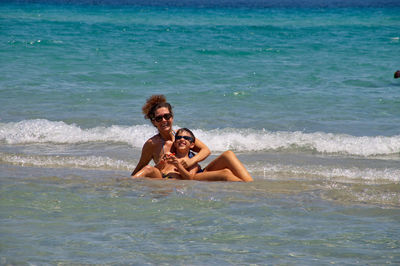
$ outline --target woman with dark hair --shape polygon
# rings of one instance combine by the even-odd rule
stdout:
[[[159,179],[176,179],[187,180],[210,181],[243,181],[242,179],[234,175],[230,169],[224,169],[212,171],[202,170],[198,163],[187,169],[183,166],[182,162],[189,159],[189,151],[194,147],[196,139],[192,131],[186,128],[180,128],[175,135],[175,140],[173,144],[173,153],[167,152],[155,166],[147,165],[133,175],[132,178],[136,178],[145,177]]]
[[[197,164],[187,169],[183,166],[181,162],[186,159],[189,159],[189,155],[190,149],[194,147],[195,138],[193,133],[187,128],[182,128],[177,131],[175,135],[175,140],[173,146],[175,152],[173,153],[168,152],[164,154],[158,163],[154,166],[147,165],[137,172],[136,174],[132,175],[132,178],[145,177],[159,179],[184,179],[191,180],[195,176],[197,172],[201,170],[200,166]]]
[[[151,123],[158,129],[158,134],[152,137],[148,140],[144,144],[139,162],[132,173],[132,176],[137,176],[138,172],[148,165],[151,160],[157,165],[165,155],[171,153],[175,137],[175,133],[172,128],[173,122],[173,113],[171,105],[167,102],[164,95],[153,95],[148,99],[142,109],[146,119],[150,119]],[[249,182],[253,180],[244,166],[232,151],[226,151],[214,160],[203,170],[204,172],[196,175],[196,180],[213,181],[217,181],[221,180],[221,170],[226,172],[229,171],[234,175],[240,179],[240,181]],[[209,148],[202,142],[196,138],[192,150],[197,153],[190,158],[188,157],[180,162],[186,169],[189,169],[201,161],[207,158],[210,154]]]

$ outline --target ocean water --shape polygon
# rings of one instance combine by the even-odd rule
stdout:
[[[0,3],[0,264],[44,265],[65,264],[179,264],[188,265],[283,264],[287,265],[364,264],[400,264],[400,81],[393,78],[394,72],[400,69],[400,5],[395,1],[283,1],[278,2],[255,1],[157,1],[147,4],[143,1],[23,1]],[[139,160],[142,144],[157,131],[141,115],[141,107],[151,94],[164,94],[173,106],[175,128],[188,127],[211,148],[212,155],[200,164],[204,165],[228,148],[235,152],[255,179],[252,183],[238,183],[146,180],[118,181],[121,177],[128,177]]]

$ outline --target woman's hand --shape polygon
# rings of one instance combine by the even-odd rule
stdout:
[[[178,159],[175,155],[174,153],[167,155],[166,158],[166,162],[168,162],[168,163],[173,165],[177,168],[174,169],[177,171],[179,171],[179,169],[185,169],[181,163],[182,159]]]
[[[196,164],[196,161],[195,161],[190,158],[186,159],[187,158],[181,160],[181,165],[184,166],[185,169],[189,169],[190,168],[195,164]]]
[[[165,167],[166,163],[166,159],[165,161],[163,157],[158,163],[159,164],[155,165],[155,168],[159,169],[160,170],[161,170]]]
[[[169,164],[174,164],[175,166],[177,159],[175,156],[175,153],[168,153],[164,155],[162,159],[166,162],[171,163]]]

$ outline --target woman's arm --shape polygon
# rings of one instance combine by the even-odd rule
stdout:
[[[195,143],[195,145],[193,149],[197,154],[193,157],[189,159],[182,161],[182,165],[186,168],[188,169],[200,162],[206,159],[211,153],[208,147],[203,142],[196,138]]]
[[[138,171],[140,171],[144,166],[148,165],[152,158],[153,150],[153,146],[151,141],[149,139],[143,146],[141,156],[139,162],[132,173],[131,176],[135,175]]]
[[[194,174],[194,173],[192,174],[187,170],[186,169],[182,164],[178,162],[176,166],[177,167],[182,179],[187,180],[191,180],[193,178]]]
[[[183,165],[175,156],[172,156],[167,160],[176,167],[181,177],[181,179],[188,180],[192,180],[195,174],[196,174],[199,167],[197,164],[193,166],[189,169],[186,169]]]

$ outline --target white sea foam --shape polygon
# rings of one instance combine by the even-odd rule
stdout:
[[[21,166],[45,167],[50,168],[82,168],[86,169],[109,170],[116,170],[129,171],[133,169],[137,162],[130,162],[122,160],[114,159],[109,157],[93,156],[58,156],[36,155],[14,154],[0,153],[0,162]]]
[[[301,166],[277,164],[268,164],[263,166],[262,172],[265,178],[280,178],[284,177],[289,178],[311,178],[345,180],[355,180],[378,181],[389,181],[400,182],[400,170],[393,168],[380,169],[368,168],[364,168],[364,169],[356,167],[344,168],[318,165],[308,166]],[[258,168],[257,172],[260,172]]]
[[[400,152],[400,135],[389,137],[381,136],[365,137],[358,137],[342,134],[335,134],[318,132],[314,133],[292,132],[277,132],[248,130],[228,129],[216,130],[205,132],[200,131],[195,133],[210,146],[219,151],[230,149],[241,151],[255,151],[278,150],[312,150],[321,153],[335,153],[362,156],[385,155],[395,154]]]
[[[336,166],[308,165],[274,164],[262,162],[257,162],[254,164],[246,165],[250,172],[256,179],[265,178],[289,179],[294,178],[334,180],[355,180],[400,182],[400,169],[394,168],[379,169],[351,167],[343,168]],[[13,154],[5,153],[0,153],[0,162],[13,165],[24,166],[54,168],[75,168],[99,170],[108,170],[131,171],[137,162],[117,159],[104,156],[64,156],[42,155]]]
[[[314,133],[292,132],[273,132],[265,130],[243,129],[216,129],[207,131],[198,129],[193,130],[196,136],[209,146],[215,153],[229,149],[241,152],[286,150],[302,151],[307,150],[320,153],[335,154],[342,154],[360,156],[392,155],[400,153],[400,135],[392,136],[366,136],[358,137],[349,135],[318,132]],[[92,142],[119,142],[126,143],[136,148],[141,148],[145,141],[157,132],[151,125],[143,125],[127,126],[115,125],[107,127],[99,127],[83,129],[76,125],[50,121],[42,119],[37,120],[27,120],[19,122],[5,123],[0,123],[0,141],[10,144],[42,143],[69,144]]]
[[[13,123],[0,124],[0,140],[2,140],[9,144],[45,143],[70,144],[92,142],[124,142],[136,147],[141,147],[148,138],[156,132],[154,128],[146,125],[130,126],[132,127],[124,126],[98,127],[87,129],[83,129],[73,124],[67,124],[63,122],[55,122],[42,119],[36,120],[29,120]]]

